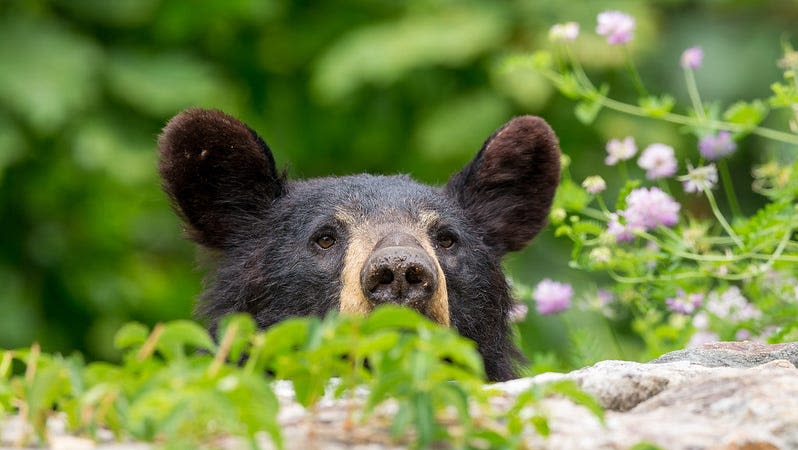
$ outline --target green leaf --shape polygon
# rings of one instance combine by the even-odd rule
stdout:
[[[548,437],[550,434],[550,430],[548,418],[544,415],[536,414],[531,417],[530,420],[537,433],[543,437]]]
[[[660,118],[671,112],[675,104],[675,99],[669,95],[663,95],[659,97],[651,96],[639,99],[639,105],[649,117]]]
[[[742,101],[733,104],[723,113],[723,117],[726,121],[743,126],[747,128],[753,128],[763,121],[769,110],[765,103],[760,100],[755,100],[749,103]]]
[[[215,351],[216,346],[205,328],[195,322],[187,320],[180,320],[171,322],[165,324],[163,331],[156,345],[156,349],[161,352],[167,360],[181,359],[185,357],[186,351],[190,349],[194,350],[199,349]]]
[[[394,439],[398,438],[404,433],[412,418],[412,411],[409,403],[401,402],[392,422],[391,429],[391,435]]]
[[[577,104],[574,111],[575,115],[580,122],[586,125],[590,125],[595,119],[602,108],[602,104],[599,101],[585,100]]]
[[[774,94],[773,96],[768,99],[768,103],[775,108],[788,108],[795,104],[798,104],[798,89],[792,84],[784,84],[777,82],[773,82],[770,87]]]
[[[567,225],[561,225],[555,229],[555,234],[554,232],[555,237],[570,236],[572,232],[572,227],[571,227]]]
[[[283,440],[278,420],[279,402],[266,378],[259,374],[246,374],[238,377],[234,389],[225,392],[223,396],[229,400],[231,409],[235,411],[236,420],[246,427],[246,434],[251,437],[262,431],[266,431],[278,448],[283,448]]]
[[[572,225],[573,232],[577,234],[581,234],[592,235],[597,236],[602,234],[605,228],[597,222],[589,221],[580,221]]]
[[[46,434],[46,420],[53,405],[63,398],[71,394],[72,390],[68,369],[60,358],[54,360],[43,355],[39,361],[33,380],[26,387],[25,401],[28,409],[28,415],[27,419],[33,426],[40,438],[44,438]]]
[[[416,311],[408,308],[392,305],[382,305],[374,310],[364,321],[362,329],[364,334],[371,334],[379,330],[393,329],[398,330],[411,330],[419,328],[428,328],[435,325],[431,321],[420,314]]]
[[[557,190],[553,204],[553,208],[561,208],[571,212],[580,212],[592,201],[592,196],[579,185],[569,178],[564,178],[561,182]]]
[[[637,443],[630,448],[630,450],[662,450],[662,447],[652,443],[644,441],[642,441]]]
[[[454,407],[458,414],[459,424],[470,429],[471,426],[471,416],[469,410],[469,397],[467,392],[463,386],[456,382],[445,382],[436,387],[435,393],[443,398],[442,403],[448,407]]]
[[[217,331],[217,341],[221,343],[224,338],[229,332],[233,334],[228,357],[229,361],[238,362],[249,347],[250,341],[254,334],[257,328],[254,319],[248,314],[242,313],[225,316],[220,322]]]
[[[386,352],[395,346],[399,339],[399,334],[394,331],[387,331],[385,332],[376,332],[376,334],[370,334],[365,336],[359,341],[355,350],[356,354],[368,356],[378,352]]]
[[[476,429],[469,434],[469,443],[473,444],[466,448],[482,449],[487,448],[494,450],[509,450],[521,448],[518,443],[500,432],[488,429]]]
[[[114,338],[114,344],[115,348],[122,350],[132,347],[138,347],[146,341],[149,334],[149,329],[143,324],[136,322],[130,322],[122,326],[117,332]]]
[[[418,445],[423,448],[432,443],[435,436],[436,424],[434,409],[432,398],[428,392],[422,391],[417,391],[412,397],[412,406],[414,414],[414,420],[417,436]]]
[[[573,72],[564,72],[558,77],[554,79],[554,84],[561,94],[570,99],[579,99],[584,97],[584,91],[577,78]]]
[[[308,337],[308,333],[310,326],[310,319],[293,318],[281,322],[267,329],[264,334],[264,342],[260,354],[256,356],[267,367],[273,367],[277,356],[279,355],[290,354],[304,347]]]

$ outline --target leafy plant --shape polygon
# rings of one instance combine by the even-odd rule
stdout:
[[[539,411],[530,416],[529,411],[547,395],[561,394],[602,416],[596,402],[569,382],[543,386],[521,395],[509,412],[492,411],[489,391],[484,389],[484,368],[474,343],[408,309],[386,306],[365,317],[331,315],[324,319],[300,318],[287,320],[261,333],[250,316],[242,314],[227,317],[221,322],[215,342],[200,325],[182,320],[157,325],[151,330],[138,323],[128,323],[117,332],[114,344],[125,352],[122,363],[97,362],[85,364],[81,358],[42,354],[38,347],[3,352],[0,361],[0,415],[17,414],[29,424],[39,442],[46,442],[46,421],[56,413],[63,413],[71,431],[97,438],[99,430],[108,429],[118,440],[130,439],[162,443],[174,448],[202,448],[234,435],[244,439],[253,449],[258,447],[257,434],[265,431],[278,448],[284,445],[276,415],[280,406],[272,385],[274,378],[292,382],[296,400],[312,414],[323,397],[348,398],[349,414],[344,432],[358,421],[366,421],[384,404],[392,402],[396,405],[390,432],[394,438],[424,449],[444,440],[455,448],[471,448],[486,443],[492,448],[516,448],[528,426],[546,436],[546,417]],[[25,368],[20,374],[11,373],[14,360]],[[366,397],[358,397],[358,389],[366,388]]]

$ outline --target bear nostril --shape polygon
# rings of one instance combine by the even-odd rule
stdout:
[[[392,270],[388,267],[381,267],[378,272],[378,280],[379,284],[383,285],[387,285],[391,284],[394,280],[394,274]]]
[[[411,266],[406,270],[405,274],[405,278],[408,284],[414,285],[416,284],[420,284],[424,282],[424,278],[423,270],[418,266]]]

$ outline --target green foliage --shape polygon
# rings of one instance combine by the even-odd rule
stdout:
[[[359,407],[360,420],[366,420],[383,402],[395,402],[397,409],[391,428],[394,438],[424,449],[444,441],[456,448],[470,448],[482,441],[498,448],[515,448],[529,425],[545,437],[549,428],[542,410],[528,418],[528,411],[549,395],[563,395],[602,418],[603,410],[573,383],[560,382],[536,387],[521,395],[508,413],[492,412],[484,381],[483,365],[474,343],[408,309],[386,306],[365,317],[332,315],[323,320],[308,318],[287,320],[263,332],[257,332],[252,317],[242,314],[226,317],[218,328],[217,345],[199,325],[182,320],[157,325],[151,330],[138,323],[128,323],[118,331],[114,342],[125,353],[120,365],[101,362],[85,364],[81,358],[42,354],[38,347],[3,352],[0,361],[0,421],[8,414],[18,414],[35,429],[37,442],[46,442],[46,419],[58,411],[65,414],[71,431],[95,437],[101,428],[109,429],[117,439],[155,441],[175,446],[198,448],[207,446],[216,438],[239,436],[257,448],[256,434],[265,431],[279,448],[283,442],[277,418],[279,404],[267,372],[292,383],[297,401],[310,410],[327,394],[337,398],[355,396],[356,390],[366,386],[368,394]],[[14,359],[24,365],[24,373],[12,374],[11,367]],[[474,420],[474,408],[479,408],[480,421]]]
[[[677,150],[687,161],[671,161],[680,174],[652,174],[641,155],[637,165],[647,170],[644,180],[629,171],[627,162],[637,151],[617,156],[618,168],[607,167],[604,179],[617,180],[614,210],[608,209],[603,178],[599,189],[588,191],[589,179],[581,186],[571,179],[571,168],[564,174],[551,220],[558,225],[554,235],[572,240],[571,268],[605,273],[615,283],[609,286],[615,298],[596,305],[610,318],[627,321],[644,342],[648,358],[704,340],[730,340],[753,339],[779,341],[796,336],[798,305],[796,289],[798,253],[795,169],[798,164],[794,151],[798,146],[795,123],[798,106],[793,95],[797,56],[790,45],[784,45],[785,56],[779,62],[786,84],[772,84],[773,98],[733,102],[721,113],[717,102],[705,108],[693,73],[701,64],[700,60],[692,67],[683,67],[691,106],[686,114],[673,113],[677,99],[670,94],[648,95],[631,57],[627,62],[631,81],[640,96],[636,105],[608,97],[608,88],[597,89],[576,58],[570,41],[562,41],[552,57],[562,62],[558,68],[546,63],[535,66],[567,97],[577,101],[575,116],[581,123],[594,124],[602,107],[649,122],[653,119],[682,126],[673,130],[698,135],[694,150]],[[748,134],[776,141],[791,151],[753,169],[753,190],[765,197],[766,202],[749,215],[742,213],[735,191],[741,186],[729,172],[727,161]],[[768,105],[790,110],[789,131],[762,126],[770,111]],[[589,355],[599,352],[579,331],[571,333],[579,363],[589,362]],[[723,211],[714,192],[717,183],[721,186],[729,211]],[[653,145],[645,149],[645,153],[658,151]],[[694,168],[691,160],[704,165]]]
[[[756,100],[752,102],[745,102],[741,101],[733,104],[723,113],[723,118],[730,123],[743,126],[747,130],[753,128],[763,121],[768,111],[766,104],[760,100]]]

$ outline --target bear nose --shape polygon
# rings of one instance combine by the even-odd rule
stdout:
[[[413,307],[417,309],[423,308],[436,292],[438,285],[437,273],[432,262],[427,254],[421,248],[401,246],[382,247],[372,253],[363,268],[361,275],[361,285],[365,295],[375,306],[384,303],[395,303]]]

